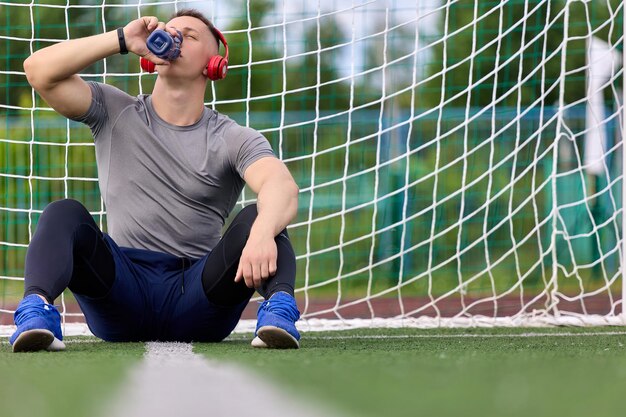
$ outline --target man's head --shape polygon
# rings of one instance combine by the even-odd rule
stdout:
[[[186,8],[188,9],[182,9],[175,13],[170,17],[170,21],[178,17],[189,16],[197,19],[204,23],[209,30],[213,37],[219,49],[219,38],[216,34],[216,28],[209,19],[196,9]]]
[[[183,37],[183,42],[181,48],[181,55],[167,71],[167,73],[175,73],[179,75],[199,75],[201,72],[206,78],[207,74],[206,65],[212,57],[219,54],[219,43],[215,28],[211,22],[201,13],[194,9],[182,9],[174,14],[166,26],[174,28],[181,32]]]

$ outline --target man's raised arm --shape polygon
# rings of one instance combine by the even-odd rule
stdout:
[[[102,59],[120,52],[120,43],[117,30],[97,35],[65,41],[39,50],[34,53],[24,61],[24,69],[29,83],[54,110],[67,117],[77,117],[86,113],[91,103],[91,91],[88,86],[77,74],[90,65]],[[158,65],[168,65],[166,61],[161,60],[150,53],[145,44],[146,39],[151,32],[158,28],[165,29],[165,24],[154,17],[142,17],[131,22],[125,26],[123,30],[125,43],[128,51],[144,57]],[[177,33],[172,29],[173,34]]]

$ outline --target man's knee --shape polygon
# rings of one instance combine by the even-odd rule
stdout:
[[[229,231],[237,231],[237,233],[242,233],[247,238],[249,234],[251,228],[258,215],[257,206],[256,204],[252,204],[243,208],[237,215],[229,227]],[[285,239],[288,244],[290,244],[290,240],[288,232],[285,227],[276,237],[277,240],[281,239]]]
[[[78,201],[70,199],[64,199],[52,202],[45,207],[37,226],[38,231],[46,230],[52,233],[64,233],[66,232],[73,233],[79,225],[87,223],[89,224],[94,223],[90,214],[86,208]]]
[[[86,214],[89,215],[88,211],[81,203],[76,200],[70,199],[61,199],[53,202],[47,205],[43,210],[42,217],[55,218],[62,219],[68,217],[82,217]]]
[[[257,204],[252,204],[245,207],[238,213],[236,217],[233,221],[233,225],[236,224],[246,224],[250,228],[256,219],[258,215]],[[275,237],[278,239],[283,238],[290,242],[289,234],[286,227]]]
[[[256,204],[252,204],[243,208],[237,215],[234,221],[252,224],[258,215],[257,206]]]

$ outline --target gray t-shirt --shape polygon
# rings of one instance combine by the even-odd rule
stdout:
[[[75,119],[90,126],[94,137],[100,189],[107,209],[107,231],[119,246],[152,250],[185,257],[198,258],[208,253],[218,242],[225,220],[234,206],[244,186],[243,175],[248,166],[262,157],[275,156],[267,140],[255,130],[240,126],[229,118],[206,107],[199,122],[189,126],[178,126],[167,123],[155,113],[149,94],[133,97],[114,87],[104,84],[90,82],[92,102],[86,114]]]

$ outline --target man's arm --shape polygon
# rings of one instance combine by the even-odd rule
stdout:
[[[296,217],[298,205],[298,188],[292,176],[282,161],[272,157],[260,158],[245,170],[244,179],[253,192],[257,193],[257,203],[258,215],[252,227],[247,243],[243,250],[238,269],[235,277],[235,281],[245,280],[246,286],[257,288],[261,286],[262,280],[268,278],[276,273],[277,250],[274,238]]]
[[[29,83],[51,107],[61,114],[67,117],[77,117],[86,113],[91,103],[91,89],[77,74],[90,65],[109,56],[119,53],[120,49],[116,31],[113,31],[93,36],[65,41],[39,50],[34,53],[24,61],[24,69]],[[124,27],[125,38],[128,51],[143,56],[156,64],[166,64],[166,61],[161,60],[150,53],[145,44],[148,35],[157,28],[165,29],[165,24],[158,21],[156,17],[142,17],[131,22]]]

